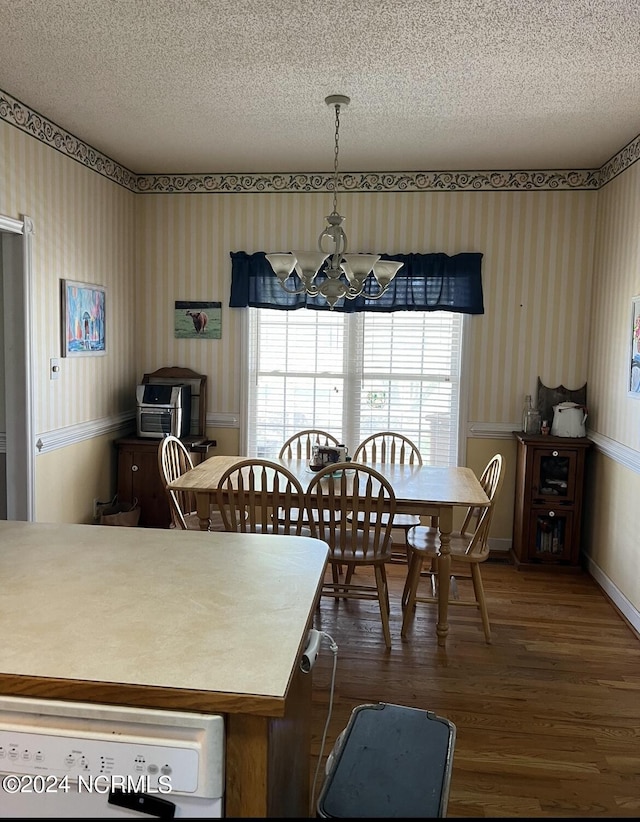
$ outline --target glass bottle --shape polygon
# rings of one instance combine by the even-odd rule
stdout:
[[[524,404],[522,414],[522,431],[526,433],[527,427],[528,414],[531,409],[532,411],[532,399],[531,395],[525,395]]]
[[[526,395],[523,411],[523,432],[530,435],[540,433],[541,421],[540,412],[532,406],[532,395]]]

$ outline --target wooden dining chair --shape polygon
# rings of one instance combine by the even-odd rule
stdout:
[[[291,436],[282,446],[279,453],[279,458],[287,460],[301,460],[309,462],[312,455],[312,450],[314,445],[326,446],[340,445],[340,441],[333,435],[321,429],[304,429]],[[294,516],[301,516],[304,521],[306,518],[306,511],[304,507],[299,511],[292,512]],[[277,512],[278,520],[281,521],[280,512]]]
[[[220,477],[216,492],[217,503],[222,516],[224,530],[245,533],[273,533],[299,535],[309,535],[309,529],[304,527],[303,519],[299,515],[299,511],[305,509],[305,498],[304,489],[295,475],[281,464],[267,459],[247,458],[229,467]],[[273,511],[278,511],[278,517],[274,518]]]
[[[179,478],[183,474],[194,467],[190,453],[180,439],[172,435],[167,435],[160,442],[158,449],[158,466],[164,485],[171,513],[171,527],[183,530],[201,530],[197,513],[196,496],[192,491],[177,491],[169,488],[168,484]],[[224,530],[222,519],[218,511],[212,510],[210,514],[211,524],[209,530],[214,531]]]
[[[480,568],[480,564],[488,558],[489,552],[488,538],[496,502],[504,477],[504,458],[497,453],[488,463],[481,476],[480,482],[490,501],[489,507],[469,507],[459,532],[451,535],[450,547],[452,560],[449,604],[471,606],[479,608],[486,642],[491,643],[491,632]],[[416,602],[438,603],[438,583],[437,558],[440,541],[438,528],[429,526],[417,526],[407,533],[407,542],[409,553],[409,567],[402,597],[403,621],[400,635],[405,638],[409,624],[414,614]],[[459,588],[456,582],[461,579],[471,579],[475,599],[460,599],[457,595]],[[430,594],[419,595],[420,581],[425,577],[430,581]],[[422,570],[425,562],[429,563],[428,569]]]
[[[321,595],[338,599],[378,600],[385,643],[391,649],[389,618],[389,597],[385,565],[391,557],[391,540],[392,520],[396,504],[395,494],[389,481],[371,466],[352,462],[345,462],[326,466],[315,474],[307,489],[307,517],[312,536],[324,541],[330,546],[329,561],[332,572],[331,581],[325,580]],[[340,580],[342,567],[350,568],[373,568],[374,582],[365,573],[352,576],[349,572]]]
[[[289,437],[282,446],[279,453],[279,457],[285,459],[310,460],[312,454],[312,450],[314,445],[326,446],[337,445],[341,442],[333,435],[321,429],[304,429]]]
[[[418,446],[406,436],[400,433],[389,431],[382,431],[369,436],[358,445],[353,455],[353,461],[369,464],[395,464],[422,465],[423,460]],[[420,516],[412,514],[395,514],[393,522],[393,528],[402,530],[404,542],[401,549],[397,547],[397,543],[393,544],[391,564],[405,564],[408,560],[408,550],[406,546],[406,535],[409,529],[421,524]]]
[[[365,463],[398,464],[423,465],[423,460],[418,446],[406,436],[398,432],[382,431],[373,434],[364,439],[357,447],[353,455],[353,460]]]

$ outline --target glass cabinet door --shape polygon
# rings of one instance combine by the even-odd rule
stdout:
[[[573,549],[573,511],[538,509],[533,509],[531,513],[528,559],[541,562],[548,561],[573,561],[572,553]]]
[[[548,501],[557,500],[556,504],[572,504],[575,498],[576,466],[576,452],[566,449],[536,449],[533,462],[532,495],[534,500],[538,499]]]

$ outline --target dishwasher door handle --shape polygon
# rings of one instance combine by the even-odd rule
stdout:
[[[163,798],[143,793],[135,792],[127,792],[117,789],[109,791],[108,803],[152,816],[162,818],[174,818],[176,807],[175,803]]]

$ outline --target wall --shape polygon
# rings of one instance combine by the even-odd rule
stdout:
[[[590,486],[587,510],[587,548],[592,571],[625,613],[640,626],[640,550],[633,512],[640,496],[640,398],[627,397],[627,387],[631,333],[631,299],[640,293],[640,164],[636,163],[604,186],[599,193],[597,229],[594,262],[594,281],[589,342],[589,428],[599,450],[591,458]],[[636,610],[631,614],[627,601]]]
[[[92,502],[95,498],[103,502],[111,500],[116,486],[117,455],[112,443],[114,436],[109,434],[80,441],[66,448],[60,448],[39,456],[36,462],[37,468],[36,494],[37,500],[37,522],[93,522]]]
[[[131,388],[137,376],[134,347],[136,315],[135,235],[135,194],[4,121],[0,121],[0,214],[16,218],[26,213],[34,222],[33,259],[33,358],[35,427],[45,456],[51,447],[52,432],[59,434],[71,426],[88,425],[87,437],[91,436],[97,420],[114,420],[131,407]],[[61,357],[60,302],[60,280],[64,278],[101,284],[107,287],[107,356],[62,359],[59,381],[49,380],[49,357]],[[36,459],[36,518],[41,519],[41,511],[65,512],[83,522],[92,510],[81,476],[68,468],[74,465],[76,444],[70,443],[68,448],[50,452],[51,467],[44,479],[39,470],[40,457]],[[67,518],[58,512],[59,520]]]
[[[339,199],[352,249],[393,252],[483,252],[484,315],[469,318],[470,358],[465,366],[469,384],[469,435],[484,439],[471,453],[475,468],[484,468],[485,456],[502,450],[507,460],[508,472],[492,532],[502,543],[510,542],[512,525],[514,442],[510,431],[520,428],[524,394],[536,392],[538,375],[546,385],[576,387],[586,382],[588,346],[575,342],[588,339],[592,260],[597,191],[464,191],[460,192],[398,192],[342,194]],[[144,296],[144,310],[140,310],[136,339],[140,373],[168,364],[188,366],[209,375],[208,411],[221,417],[241,415],[242,310],[227,308],[230,283],[230,251],[313,249],[325,216],[331,209],[330,195],[317,193],[187,194],[142,194],[138,205],[140,294]],[[177,340],[173,338],[173,310],[175,300],[219,300],[223,307],[221,340]],[[225,433],[213,430],[209,432],[221,442]]]
[[[6,452],[6,421],[4,400],[5,392],[4,358],[5,354],[4,349],[4,320],[3,316],[4,312],[3,289],[3,264],[2,255],[0,252],[0,433],[0,467],[0,520],[5,519],[7,515],[6,496],[7,491]]]
[[[340,208],[347,216],[346,226],[353,250],[380,249],[387,253],[482,251],[485,315],[471,318],[470,406],[469,419],[476,423],[519,425],[524,393],[535,393],[538,375],[547,384],[583,385],[587,372],[587,347],[575,342],[587,339],[591,284],[590,278],[597,192],[586,191],[485,192],[344,194],[340,198]],[[240,410],[241,311],[227,308],[230,283],[229,251],[290,250],[295,246],[312,249],[331,204],[328,194],[143,194],[137,212],[143,250],[140,257],[140,292],[145,297],[136,339],[138,350],[145,353],[145,371],[171,362],[205,370],[210,376],[209,411],[235,414]],[[181,299],[220,300],[223,305],[223,328],[221,341],[173,340],[173,301]]]
[[[0,212],[14,217],[28,212],[35,223],[34,262],[36,429],[44,445],[36,467],[36,495],[44,512],[67,510],[65,484],[51,489],[46,479],[69,462],[52,443],[66,428],[90,425],[87,436],[96,436],[95,421],[117,420],[133,410],[134,389],[142,374],[165,365],[186,365],[209,376],[208,397],[209,435],[219,440],[218,453],[238,451],[242,368],[242,311],[227,308],[230,279],[230,251],[281,250],[313,246],[332,200],[328,193],[134,193],[4,122],[0,122],[1,172],[6,183],[0,191]],[[486,314],[469,319],[469,435],[489,439],[480,452],[502,450],[510,462],[514,451],[510,431],[519,426],[523,394],[534,393],[538,374],[546,384],[581,385],[587,377],[587,348],[574,342],[587,337],[590,294],[590,271],[597,191],[519,191],[466,191],[346,193],[339,199],[354,250],[482,252]],[[60,380],[48,380],[48,359],[60,354],[59,281],[63,277],[106,284],[111,315],[107,357],[63,359]],[[186,299],[219,301],[223,304],[222,340],[176,340],[173,336],[173,302]],[[494,535],[507,543],[511,535],[512,483],[505,483]],[[85,484],[78,492],[77,518],[86,521],[92,503]]]

